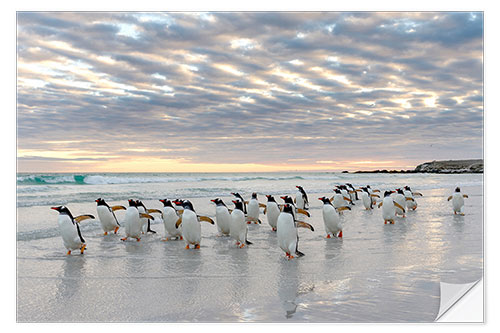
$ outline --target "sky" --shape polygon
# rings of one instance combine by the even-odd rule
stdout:
[[[17,12],[17,164],[19,172],[238,172],[259,171],[413,169],[417,164],[433,160],[483,158],[483,16],[481,12],[87,12]]]

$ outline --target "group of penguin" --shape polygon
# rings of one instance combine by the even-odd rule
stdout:
[[[301,219],[310,217],[308,196],[301,186],[296,186],[297,192],[294,199],[289,196],[281,196],[283,204],[277,203],[272,195],[266,195],[268,202],[264,205],[258,201],[257,193],[253,193],[250,201],[245,201],[239,193],[231,193],[236,199],[231,201],[235,207],[230,210],[220,198],[210,200],[216,205],[216,221],[219,234],[233,238],[237,247],[242,248],[253,243],[247,240],[248,224],[260,224],[260,208],[264,208],[264,213],[272,230],[277,234],[278,245],[285,253],[288,259],[305,255],[298,250],[298,228],[307,228],[314,232],[314,227]],[[216,224],[210,217],[198,215],[190,201],[177,199],[173,200],[161,199],[163,210],[147,209],[141,201],[128,199],[129,208],[119,205],[110,207],[101,197],[96,200],[98,216],[105,236],[110,232],[117,233],[123,223],[125,235],[121,240],[125,241],[131,238],[139,242],[142,235],[149,232],[157,233],[150,228],[150,221],[154,219],[153,213],[161,214],[165,230],[165,236],[162,240],[185,240],[187,250],[192,245],[196,249],[200,249],[201,235],[201,221]],[[382,208],[382,216],[385,224],[394,224],[396,216],[405,217],[406,210],[414,210],[418,207],[414,196],[423,196],[418,192],[413,192],[409,186],[384,192],[383,199],[378,201],[380,190],[372,189],[369,185],[356,189],[350,184],[335,186],[333,198],[323,197],[317,199],[323,202],[322,214],[327,238],[337,237],[343,238],[341,216],[344,210],[350,210],[357,200],[361,200],[366,210],[370,210],[377,206]],[[83,255],[86,245],[78,224],[86,219],[96,219],[93,215],[87,214],[74,217],[66,206],[50,207],[59,212],[58,222],[61,235],[69,256],[72,251],[79,249]],[[452,200],[453,213],[463,215],[464,198],[469,198],[457,187],[448,200]],[[120,224],[115,214],[115,210],[126,210],[124,218]]]

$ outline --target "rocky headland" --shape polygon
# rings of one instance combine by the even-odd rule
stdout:
[[[462,173],[483,173],[484,165],[483,159],[473,159],[469,160],[456,160],[436,161],[428,162],[418,165],[415,169],[405,170],[385,170],[356,171],[352,173],[439,173],[443,174]],[[348,171],[344,171],[344,173],[348,173]]]

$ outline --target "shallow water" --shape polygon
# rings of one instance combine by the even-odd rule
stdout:
[[[97,183],[38,184],[18,182],[17,240],[17,320],[21,322],[210,322],[429,322],[435,320],[439,307],[439,282],[464,283],[479,280],[483,274],[483,198],[482,175],[374,174],[288,174],[189,175],[178,181],[171,181],[176,175],[121,175],[113,181]],[[215,207],[209,200],[219,195],[227,204],[231,200],[230,191],[239,191],[247,199],[252,191],[257,191],[261,202],[265,202],[264,194],[295,195],[295,185],[302,185],[309,194],[311,218],[306,219],[316,230],[299,229],[299,248],[306,256],[297,259],[287,260],[265,218],[261,214],[262,225],[249,225],[248,239],[255,244],[239,250],[229,238],[217,236],[217,227],[202,222],[201,250],[185,250],[183,241],[159,241],[165,232],[159,218],[151,226],[158,234],[144,236],[140,242],[121,242],[122,230],[116,235],[103,236],[98,221],[82,221],[82,232],[89,248],[84,255],[67,256],[57,229],[57,213],[49,209],[50,205],[65,204],[76,215],[88,213],[96,215],[94,198],[103,197],[111,204],[124,204],[129,197],[142,199],[148,208],[161,208],[160,198],[190,198],[199,214],[215,217]],[[354,186],[369,184],[382,190],[408,185],[425,196],[417,197],[418,207],[392,225],[384,225],[380,209],[365,211],[360,201],[343,215],[344,224],[343,239],[325,239],[319,196],[330,195],[332,186],[350,181]],[[454,216],[447,198],[458,184],[467,195],[465,216]],[[118,219],[123,218],[125,211],[117,211]]]

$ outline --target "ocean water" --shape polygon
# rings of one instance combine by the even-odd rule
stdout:
[[[479,174],[355,174],[309,173],[169,174],[165,173],[105,174],[17,174],[17,321],[22,322],[371,322],[433,322],[439,310],[439,282],[466,283],[482,279],[483,272],[483,176]],[[220,196],[231,209],[231,192],[239,192],[247,199],[256,191],[262,204],[266,202],[265,194],[272,194],[280,202],[279,195],[295,195],[295,185],[302,185],[309,196],[311,217],[306,219],[316,230],[299,229],[299,248],[305,257],[288,260],[277,244],[276,234],[271,231],[265,216],[261,215],[262,225],[249,225],[248,238],[254,244],[242,249],[236,248],[232,239],[217,236],[217,227],[203,222],[201,250],[185,250],[183,241],[159,241],[165,235],[161,217],[156,217],[151,226],[158,234],[145,235],[140,242],[121,242],[122,230],[116,235],[103,236],[98,220],[83,221],[80,228],[87,243],[87,253],[67,256],[57,228],[57,214],[50,206],[66,205],[74,215],[91,214],[97,217],[95,199],[102,196],[110,205],[126,205],[129,198],[141,199],[148,208],[162,208],[159,199],[171,198],[191,199],[198,214],[215,217],[215,206],[209,200]],[[356,187],[368,184],[383,191],[407,185],[424,195],[416,198],[419,207],[391,225],[384,225],[381,209],[366,212],[360,200],[343,215],[344,229],[342,239],[326,239],[319,197],[332,194],[333,186],[350,182]],[[457,185],[470,197],[465,200],[465,216],[455,216],[447,199]],[[116,211],[119,220],[124,217],[124,211]]]

